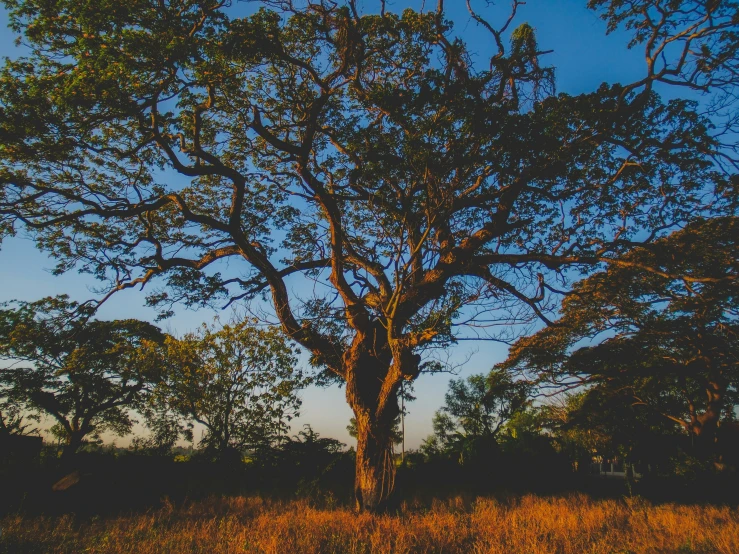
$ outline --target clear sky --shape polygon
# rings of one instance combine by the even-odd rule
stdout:
[[[543,61],[557,69],[557,91],[573,94],[593,91],[603,82],[627,82],[639,79],[644,69],[642,53],[639,48],[630,51],[625,48],[629,38],[620,32],[605,36],[605,25],[596,14],[585,8],[586,0],[529,0],[520,10],[514,27],[526,21],[536,29],[538,43],[543,50],[554,50]],[[36,250],[33,242],[20,236],[5,241],[0,250],[0,301],[15,299],[34,300],[45,296],[66,293],[76,300],[88,300],[100,284],[89,276],[72,273],[57,277],[49,273],[54,264],[47,255]],[[311,388],[303,391],[303,406],[300,417],[293,426],[296,431],[306,422],[322,435],[337,438],[350,445],[354,444],[345,429],[352,414],[345,401],[343,389],[335,386],[327,389]],[[415,386],[416,401],[408,406],[410,413],[406,420],[406,448],[416,448],[430,432],[433,412],[441,406],[450,375],[421,376]],[[485,372],[506,356],[506,347],[490,342],[464,342],[450,352],[451,359],[460,361],[472,354],[470,360],[460,371],[459,376]],[[463,0],[447,0],[447,14],[455,22],[455,30],[482,59],[491,46],[491,38],[469,17]],[[101,319],[136,318],[153,321],[157,313],[144,306],[145,292],[129,290],[116,295],[98,312]],[[181,308],[163,325],[168,332],[182,334],[213,318],[217,313],[211,310],[190,311]],[[0,56],[17,57],[19,50],[14,45],[14,35],[6,28],[7,12],[0,7]],[[477,5],[495,22],[505,15],[510,2],[500,0],[485,12],[485,0],[477,0]],[[422,1],[388,1],[388,10],[399,11],[407,7],[421,8]],[[371,11],[375,3],[368,0],[363,3],[367,12]],[[434,7],[437,0],[426,0],[427,7]],[[128,440],[118,440],[118,444],[125,444]]]

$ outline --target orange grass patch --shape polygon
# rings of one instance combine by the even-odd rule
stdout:
[[[563,498],[545,498],[529,496],[501,501],[485,497],[472,501],[461,498],[434,502],[430,508],[406,505],[396,515],[355,515],[349,508],[319,509],[304,501],[283,502],[256,497],[214,498],[177,507],[167,504],[156,511],[105,518],[79,519],[69,515],[58,517],[7,516],[1,519],[0,552],[13,554],[31,552],[56,553],[243,553],[288,554],[325,553],[329,554],[440,553],[614,554],[639,553],[739,553],[739,510],[721,506],[652,505],[641,500],[593,500],[582,494]]]

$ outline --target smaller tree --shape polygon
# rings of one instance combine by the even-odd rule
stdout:
[[[668,465],[670,458],[676,454],[681,438],[680,432],[672,422],[659,414],[628,402],[623,402],[623,398],[604,387],[596,386],[574,393],[566,393],[559,404],[551,403],[541,408],[543,425],[552,437],[555,448],[560,452],[566,454],[572,463],[584,469],[587,463],[598,457],[605,459],[621,458],[626,463],[642,463],[644,468],[651,468],[655,473]]]
[[[295,494],[328,500],[332,497],[334,491],[339,492],[351,485],[352,481],[355,451],[345,451],[346,445],[338,440],[321,436],[307,423],[296,435],[284,438],[276,448],[264,453],[255,461],[268,471],[262,475],[273,480],[273,488],[281,490],[289,490],[294,487]]]
[[[189,442],[193,442],[193,422],[183,421],[181,415],[171,410],[165,405],[160,405],[155,402],[150,402],[141,407],[148,432],[147,436],[140,436],[133,439],[130,446],[135,452],[155,456],[171,456],[178,441],[183,439]]]
[[[276,328],[259,328],[249,320],[238,323],[225,325],[221,328],[204,325],[198,332],[189,334],[181,339],[169,338],[167,342],[166,372],[152,400],[184,418],[190,418],[205,427],[205,433],[200,446],[216,458],[222,458],[229,452],[240,452],[274,443],[287,432],[289,421],[298,414],[300,402],[297,392],[311,381],[297,368],[297,351]]]
[[[0,360],[11,363],[0,370],[0,393],[17,413],[23,410],[52,417],[56,423],[51,431],[64,441],[66,453],[75,453],[86,438],[108,430],[123,436],[129,432],[133,424],[129,410],[136,405],[157,378],[156,347],[164,341],[164,336],[157,326],[137,320],[91,321],[83,307],[63,296],[45,298],[35,302],[17,302],[3,304],[0,310]]]
[[[512,380],[507,373],[494,369],[486,376],[480,374],[471,376],[466,379],[452,379],[449,384],[449,389],[445,396],[445,405],[435,413],[433,422],[434,434],[424,441],[423,450],[429,454],[450,454],[459,456],[460,462],[464,462],[465,456],[474,455],[480,448],[492,444],[507,421],[528,404],[529,385],[525,382]]]
[[[602,425],[587,416],[594,415],[600,415],[583,409],[584,405],[591,406],[586,402],[587,392],[581,391],[576,393],[566,393],[560,396],[554,401],[539,407],[537,411],[538,420],[543,431],[551,437],[554,447],[561,453],[565,454],[575,470],[581,471],[597,456],[609,457],[616,453],[617,445],[612,433],[603,430]]]

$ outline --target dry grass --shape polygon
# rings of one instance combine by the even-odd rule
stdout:
[[[318,509],[303,501],[281,502],[254,497],[236,498],[214,498],[177,508],[170,505],[144,514],[78,520],[73,516],[49,517],[7,516],[1,520],[0,552],[89,553],[268,553],[272,554],[313,553],[531,553],[670,553],[681,552],[739,554],[739,512],[735,508],[712,506],[654,505],[641,501],[593,500],[579,494],[565,498],[544,498],[529,496],[507,500],[455,498],[445,502],[435,501],[431,507],[405,505],[398,515],[356,515],[347,509]]]

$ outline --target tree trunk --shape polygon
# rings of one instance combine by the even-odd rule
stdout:
[[[392,431],[394,420],[399,414],[398,393],[402,380],[408,376],[418,374],[417,368],[420,358],[411,354],[405,355],[400,348],[393,355],[387,341],[387,330],[378,322],[367,331],[357,332],[352,345],[344,354],[343,365],[346,372],[346,398],[354,412],[357,424],[357,441],[355,487],[356,506],[358,511],[379,512],[387,508],[395,483],[395,468],[392,446]]]
[[[707,383],[706,387],[707,403],[705,411],[701,414],[697,414],[691,402],[691,430],[701,450],[705,450],[712,451],[714,445],[716,432],[724,405],[724,400],[726,387],[725,383],[713,380]]]
[[[67,459],[67,460],[73,458],[81,446],[85,435],[85,433],[81,431],[73,431],[68,435],[66,443],[63,448],[62,453],[62,458]]]
[[[391,426],[383,422],[371,422],[367,417],[357,413],[357,440],[355,486],[356,507],[358,511],[376,512],[385,511],[394,489],[395,473],[395,467],[393,456],[391,434]]]
[[[360,343],[348,353],[345,362],[348,369],[346,394],[348,403],[353,409],[357,424],[357,441],[355,487],[356,506],[358,511],[379,512],[385,509],[394,488],[395,469],[393,457],[391,432],[394,419],[399,413],[397,394],[400,380],[391,376],[391,369],[389,356],[385,359],[378,359],[365,344]]]

